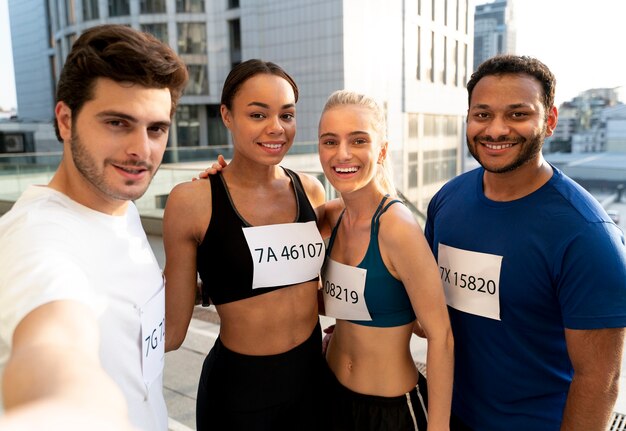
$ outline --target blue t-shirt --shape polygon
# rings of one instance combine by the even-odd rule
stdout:
[[[555,168],[552,178],[538,190],[520,199],[508,202],[494,202],[484,196],[482,182],[484,170],[479,168],[451,180],[437,193],[429,204],[425,234],[440,265],[438,251],[441,244],[466,252],[477,252],[501,258],[499,277],[499,320],[449,308],[451,322],[455,338],[455,370],[452,412],[475,430],[543,431],[559,429],[573,371],[566,347],[564,329],[594,329],[626,326],[626,251],[623,234],[591,195]],[[491,284],[489,291],[472,291],[469,295],[489,295],[496,290]]]

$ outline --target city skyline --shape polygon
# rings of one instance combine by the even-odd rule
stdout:
[[[596,0],[593,7],[572,6],[567,0],[526,0],[515,2],[515,14],[517,33],[517,53],[536,57],[548,65],[557,77],[556,101],[558,105],[591,88],[610,88],[626,86],[626,67],[618,55],[607,55],[606,46],[610,46],[612,42],[626,40],[626,27],[622,22],[626,9],[626,4],[612,0]],[[0,108],[9,109],[16,107],[16,102],[9,20],[8,13],[8,0],[0,0],[0,62],[3,66],[0,70]],[[473,0],[474,5],[493,2],[491,0]]]

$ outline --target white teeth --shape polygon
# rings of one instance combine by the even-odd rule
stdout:
[[[497,145],[484,143],[486,144],[484,144],[487,148],[495,150],[499,150],[512,147],[514,145],[512,144]]]
[[[335,170],[340,173],[352,173],[357,171],[359,169],[356,167],[342,168],[336,167]]]
[[[280,144],[271,144],[261,143],[261,145],[267,148],[272,149],[277,149],[281,148],[282,145]]]

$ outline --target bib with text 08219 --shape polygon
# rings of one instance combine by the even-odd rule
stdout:
[[[367,270],[362,268],[355,267],[347,265],[328,259],[322,271],[322,283],[323,297],[326,316],[347,320],[354,320],[371,321],[372,319],[365,302],[364,292]]]
[[[165,325],[165,291],[162,287],[159,292],[148,301],[140,310],[142,334],[142,369],[144,382],[147,388],[162,373],[164,365]]]
[[[438,265],[445,292],[447,304],[455,309],[491,319],[500,320],[499,284],[502,260],[502,256],[464,250],[445,245],[440,243],[438,247]]]
[[[254,268],[252,289],[295,284],[311,280],[319,275],[319,271],[323,263],[325,247],[320,234],[314,221],[303,223],[294,223],[280,224],[243,228],[243,232],[252,256]]]

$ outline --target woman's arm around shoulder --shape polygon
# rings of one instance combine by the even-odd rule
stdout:
[[[447,430],[449,426],[449,418],[451,405],[453,374],[453,340],[444,293],[437,265],[421,229],[412,213],[403,205],[394,204],[382,215],[379,236],[382,257],[391,273],[402,282],[408,294],[418,320],[428,341],[427,362],[428,369],[429,415],[429,429]]]
[[[211,188],[208,180],[198,180],[198,181],[182,183],[174,187],[167,200],[163,220],[163,240],[166,258],[164,273],[166,285],[166,351],[177,349],[184,340],[193,311],[197,289],[197,275],[196,260],[197,248],[201,241],[211,217]]]

